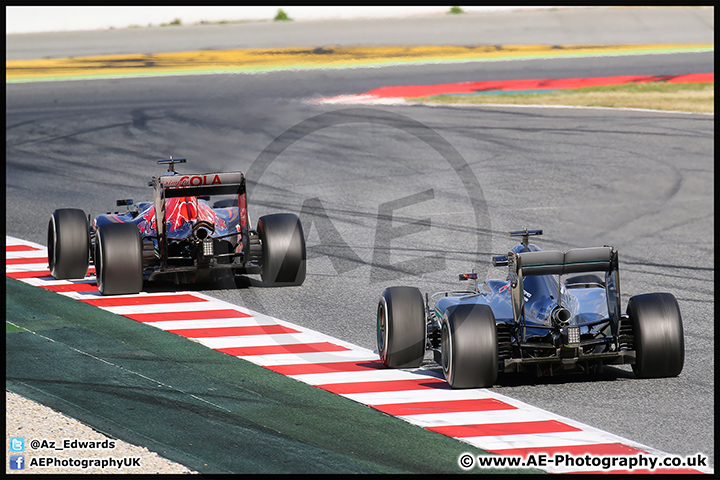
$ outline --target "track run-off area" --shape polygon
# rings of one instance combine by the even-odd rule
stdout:
[[[230,73],[257,73],[282,70],[326,69],[407,65],[526,60],[531,59],[584,58],[591,57],[703,52],[713,51],[715,44],[651,44],[647,45],[580,46],[568,45],[506,45],[467,47],[455,46],[357,47],[284,48],[278,49],[243,49],[216,51],[198,51],[173,53],[108,55],[53,59],[6,60],[6,83],[79,79],[104,79],[130,77]]]
[[[483,451],[522,462],[519,466],[554,473],[708,473],[700,457],[679,458],[485,389],[452,389],[437,372],[421,369],[387,370],[374,352],[305,328],[195,292],[145,293],[134,295],[103,296],[98,292],[92,267],[86,279],[75,281],[53,279],[48,269],[47,249],[40,245],[6,236],[6,276],[102,310],[196,342],[208,348],[246,361],[416,425],[428,431],[454,438]],[[22,330],[8,335],[7,347],[13,355],[18,346],[28,342],[15,341],[21,335],[62,343],[43,328],[43,323],[27,316],[7,319]],[[156,387],[173,390],[187,401],[191,399],[213,404],[214,394],[162,384]],[[475,463],[483,456],[462,451],[457,460],[461,470],[480,469]],[[106,361],[105,352],[96,352],[96,361]],[[112,420],[112,413],[93,412]],[[491,472],[500,465],[490,464],[484,468]],[[217,409],[232,413],[225,407],[214,405]],[[174,449],[183,450],[183,445],[173,445]],[[48,371],[48,382],[55,375]]]

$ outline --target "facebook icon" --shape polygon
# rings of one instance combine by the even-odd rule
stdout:
[[[10,460],[9,458],[10,465],[9,465],[11,470],[23,470],[24,468],[24,455],[10,455]]]

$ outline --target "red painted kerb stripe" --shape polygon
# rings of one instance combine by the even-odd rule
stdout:
[[[429,377],[424,378],[404,380],[391,380],[350,383],[340,383],[319,385],[315,385],[322,389],[338,394],[349,394],[396,391],[431,389],[447,389],[451,388],[445,380]]]
[[[38,271],[34,271],[12,272],[6,272],[6,276],[12,278],[16,279],[29,278],[35,278],[48,277],[52,278],[50,270],[40,270]]]
[[[169,332],[190,338],[206,338],[221,337],[255,335],[289,334],[300,333],[298,330],[280,325],[259,325],[255,326],[216,327],[212,328],[193,328],[168,330]]]
[[[55,285],[44,285],[41,287],[54,292],[81,292],[98,291],[98,288],[95,282],[90,283],[75,283]]]
[[[425,414],[450,413],[459,412],[506,410],[518,408],[499,400],[491,398],[475,399],[452,400],[429,402],[418,402],[382,405],[370,405],[374,408],[394,416],[401,416]]]
[[[81,301],[97,307],[113,307],[143,305],[170,304],[179,303],[202,302],[208,301],[189,294],[177,294],[175,295],[150,295],[146,296],[142,295],[137,296],[117,298],[118,297],[105,297],[94,299],[82,299]]]
[[[217,310],[203,310],[193,311],[171,312],[165,312],[138,314],[126,314],[125,316],[139,322],[179,321],[192,320],[247,318],[252,316],[233,309],[219,309]]]
[[[547,420],[543,421],[535,421],[471,425],[457,425],[430,427],[425,427],[429,430],[449,436],[458,438],[482,436],[486,436],[539,434],[561,432],[582,431],[580,429],[555,420]]]
[[[34,247],[26,245],[7,245],[6,248],[6,252],[30,251],[40,251],[41,249]]]
[[[626,445],[619,443],[607,443],[605,444],[591,444],[567,446],[549,446],[545,447],[541,446],[533,447],[504,449],[490,450],[494,453],[504,455],[517,455],[525,458],[531,454],[544,453],[549,455],[566,454],[574,456],[592,455],[601,456],[615,455],[618,456],[627,456],[636,455],[640,453],[647,453],[642,450]]]
[[[246,356],[263,355],[319,352],[346,351],[351,349],[327,342],[320,342],[318,343],[292,344],[280,345],[256,346],[220,348],[215,350],[235,356]]]
[[[6,259],[6,265],[17,265],[30,264],[43,263],[48,264],[48,257],[28,257],[25,258]]]
[[[319,363],[298,364],[270,366],[265,367],[284,375],[293,375],[342,372],[361,371],[384,369],[387,368],[381,361],[349,361],[345,362]]]
[[[565,79],[530,79],[469,82],[433,85],[415,85],[382,87],[368,91],[364,94],[378,98],[418,97],[447,94],[468,94],[484,92],[518,90],[569,89],[598,86],[607,86],[634,83],[664,82],[673,83],[714,83],[714,72],[682,75],[668,75],[660,76],[652,75],[636,76],[585,77]]]

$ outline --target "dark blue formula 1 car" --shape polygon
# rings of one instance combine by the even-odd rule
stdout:
[[[621,314],[617,251],[609,246],[573,249],[566,252],[543,251],[529,241],[529,236],[542,234],[542,230],[510,231],[510,237],[522,238],[506,255],[493,256],[493,266],[508,266],[507,280],[489,280],[478,286],[476,273],[460,275],[461,280],[475,280],[475,289],[462,292],[440,292],[424,297],[416,287],[389,287],[382,292],[377,311],[377,335],[380,358],[390,368],[409,368],[421,366],[427,349],[433,351],[435,361],[441,364],[448,383],[455,388],[490,387],[495,383],[499,372],[531,372],[539,376],[573,372],[601,371],[603,365],[631,364],[636,376],[641,378],[678,376],[684,365],[684,340],[681,314],[675,297],[668,293],[653,293],[634,296],[629,299],[626,314]]]
[[[117,200],[117,206],[127,206],[127,211],[98,215],[90,222],[83,210],[70,208],[56,209],[48,224],[48,257],[51,274],[57,279],[84,278],[92,261],[95,267],[98,290],[105,295],[138,293],[143,287],[143,282],[163,279],[181,283],[207,282],[238,273],[260,274],[265,286],[297,286],[304,282],[306,275],[306,257],[305,242],[299,218],[291,213],[272,214],[260,217],[255,228],[250,224],[247,206],[246,181],[243,172],[192,174],[176,173],[174,166],[187,160],[170,158],[157,163],[168,165],[168,171],[160,176],[154,176],[147,184],[153,188],[153,201],[135,203],[131,200]],[[230,196],[209,204],[212,196]]]

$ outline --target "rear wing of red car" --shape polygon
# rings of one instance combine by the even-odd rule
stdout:
[[[210,173],[196,174],[178,174],[173,168],[175,163],[184,163],[185,159],[174,159],[168,160],[158,160],[158,163],[166,163],[170,165],[167,174],[152,179],[148,185],[153,187],[153,195],[159,246],[160,250],[161,264],[165,265],[167,258],[167,232],[166,199],[180,197],[195,197],[209,195],[237,195],[239,219],[241,231],[243,252],[249,252],[249,227],[247,205],[246,181],[243,172]]]
[[[214,195],[231,194],[236,193],[240,185],[245,183],[244,173],[240,172],[223,173],[185,174],[179,174],[156,177],[154,179],[162,185],[166,192],[166,198],[185,196]]]

